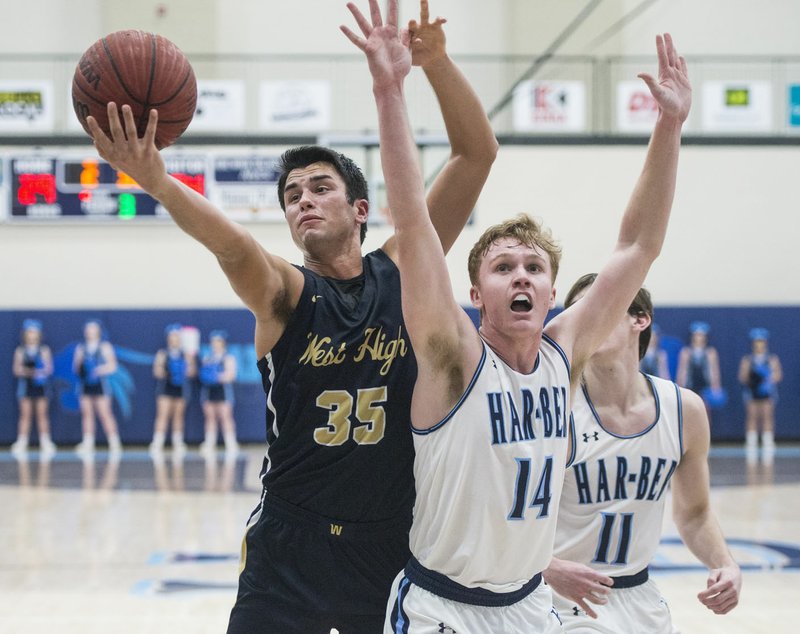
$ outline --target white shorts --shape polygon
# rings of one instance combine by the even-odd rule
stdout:
[[[573,602],[553,592],[553,602],[562,620],[564,632],[579,634],[643,634],[678,634],[672,623],[669,608],[653,580],[649,578],[645,583],[629,588],[612,589],[608,597],[608,603],[604,605],[591,604],[592,609],[599,615],[596,619],[591,618]]]
[[[553,607],[552,594],[549,586],[543,582],[530,594],[510,606],[486,607],[450,600],[439,596],[412,583],[402,571],[395,579],[391,591],[384,628],[384,634],[552,634],[562,633],[560,620]]]

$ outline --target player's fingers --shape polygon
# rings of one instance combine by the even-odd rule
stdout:
[[[682,73],[688,78],[688,67],[685,59],[683,56],[679,56],[679,67]]]
[[[656,46],[658,62],[659,72],[664,71],[667,67],[669,63],[668,57],[665,46],[663,38],[661,35],[656,35]]]
[[[389,0],[388,7],[386,24],[392,26],[398,26],[398,4],[397,0]]]
[[[589,616],[595,619],[597,618],[597,614],[590,606],[585,600],[581,599],[577,602],[580,608]]]
[[[148,122],[143,139],[147,147],[155,144],[155,140],[157,128],[158,117],[158,113],[156,109],[151,109],[149,113]]]
[[[340,29],[351,42],[356,45],[359,49],[363,50],[365,49],[366,43],[364,39],[358,36],[346,26],[342,25],[341,24]]]
[[[129,140],[134,140],[138,138],[137,128],[134,120],[132,111],[129,105],[126,104],[122,106],[122,112],[124,127],[126,135]]]
[[[671,67],[675,67],[677,64],[677,52],[672,38],[669,33],[664,33],[664,40],[666,52],[667,52],[668,62]]]
[[[409,48],[411,41],[411,32],[407,29],[402,29],[400,33],[400,39],[401,43],[404,47]]]
[[[124,132],[120,122],[119,115],[116,103],[110,101],[107,105],[107,112],[109,124],[109,129],[111,133],[111,138],[114,142],[123,141],[125,140]]]
[[[429,18],[429,5],[428,0],[420,0],[420,20],[422,24],[428,24]]]
[[[347,3],[347,8],[349,9],[355,20],[365,37],[368,37],[372,29],[371,25],[369,23],[361,12],[355,4],[351,3]]]
[[[658,84],[656,80],[653,76],[646,73],[641,73],[636,76],[645,82],[650,90],[654,95],[658,89]]]
[[[372,26],[375,27],[382,26],[383,24],[382,18],[379,5],[378,0],[369,0],[370,10],[370,14],[372,22]]]
[[[89,115],[86,119],[86,122],[96,146],[99,142],[102,146],[110,143],[110,139],[100,127],[96,120],[93,116]]]
[[[412,33],[416,32],[419,28],[419,24],[413,19],[409,20],[409,21],[407,29]]]
[[[447,18],[437,17],[432,25],[436,26],[440,26],[446,23],[447,23]]]

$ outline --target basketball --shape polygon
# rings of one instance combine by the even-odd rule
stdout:
[[[95,42],[82,56],[75,70],[72,85],[72,97],[74,110],[84,129],[89,132],[86,117],[92,115],[106,134],[110,135],[106,103],[113,101],[119,107],[127,103],[132,109],[139,137],[144,135],[151,108],[158,111],[158,124],[155,142],[159,150],[174,143],[190,124],[196,107],[197,89],[194,72],[187,58],[174,43],[159,35],[138,30],[125,30],[112,33]]]

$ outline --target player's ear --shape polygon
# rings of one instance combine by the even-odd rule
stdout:
[[[356,211],[356,218],[358,223],[361,224],[366,223],[368,218],[369,212],[369,201],[366,199],[355,199],[354,204]]]
[[[551,290],[551,293],[548,306],[551,310],[555,307],[556,295],[556,289],[554,286]]]
[[[651,325],[652,321],[652,317],[646,313],[641,312],[634,316],[636,329],[643,332],[647,327]]]
[[[470,287],[470,300],[473,306],[480,311],[482,310],[483,304],[481,297],[480,291],[477,286],[474,285]]]

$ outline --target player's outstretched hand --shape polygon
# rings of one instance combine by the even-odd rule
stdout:
[[[712,569],[707,580],[707,589],[697,594],[701,603],[716,614],[726,614],[738,605],[741,590],[742,580],[741,569],[737,566],[728,566],[722,568]]]
[[[656,44],[658,59],[658,80],[646,73],[641,73],[637,76],[644,80],[657,102],[662,116],[672,117],[683,123],[686,119],[690,110],[692,91],[688,76],[687,64],[684,57],[678,55],[670,34],[666,33],[656,37]]]
[[[373,90],[401,86],[411,67],[411,55],[408,45],[408,32],[403,29],[402,36],[398,29],[398,15],[397,0],[389,0],[386,21],[384,25],[377,0],[369,0],[370,8],[371,24],[353,3],[346,4],[353,15],[364,37],[359,36],[343,24],[339,29],[361,50],[366,54],[370,71],[373,76]]]
[[[574,601],[590,618],[598,618],[596,613],[589,604],[605,605],[613,583],[613,578],[598,572],[583,564],[554,558],[543,574],[546,581],[560,595]]]
[[[143,137],[138,138],[136,125],[130,105],[122,105],[123,124],[120,120],[117,107],[114,102],[109,102],[107,107],[111,137],[106,135],[92,116],[87,117],[87,124],[99,154],[118,171],[122,171],[133,179],[146,191],[152,194],[160,181],[167,173],[160,154],[155,145],[155,139],[158,115],[156,110],[150,110],[148,124]]]
[[[424,67],[433,62],[446,56],[446,40],[443,26],[447,20],[438,16],[433,22],[429,22],[429,11],[428,0],[420,0],[420,17],[419,22],[412,19],[408,24],[409,41],[412,57],[412,65]]]

